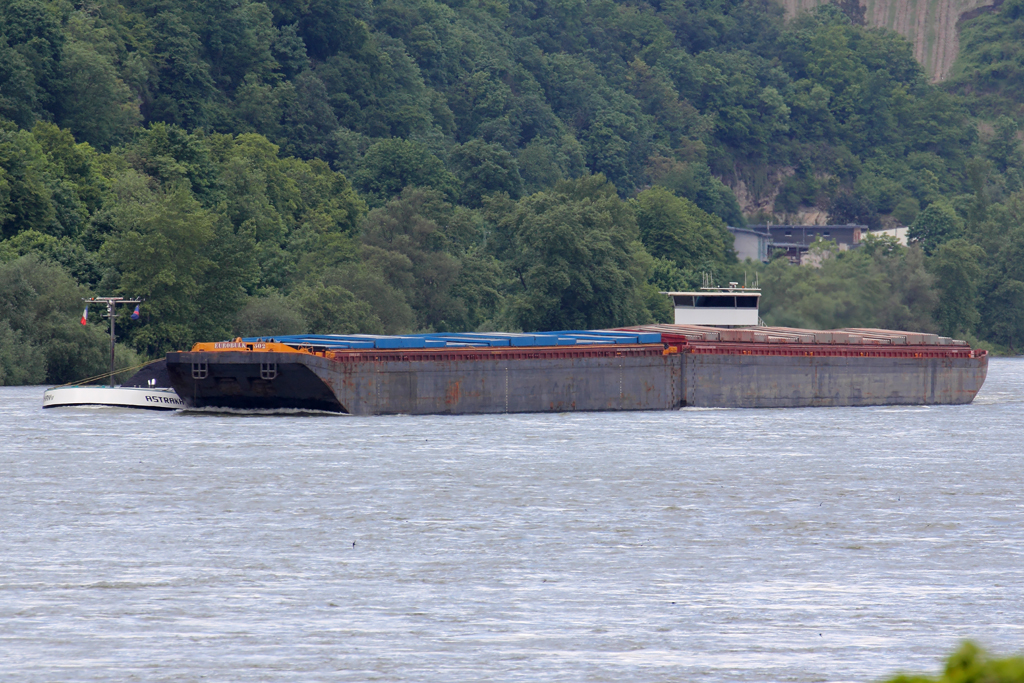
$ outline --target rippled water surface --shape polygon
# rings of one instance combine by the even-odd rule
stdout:
[[[0,679],[23,681],[207,680],[449,681],[872,681],[902,669],[934,672],[959,640],[969,637],[1000,653],[1018,652],[1024,643],[1024,361],[996,359],[976,403],[957,407],[713,410],[646,413],[433,417],[252,416],[138,412],[114,409],[40,409],[41,387],[0,389]]]

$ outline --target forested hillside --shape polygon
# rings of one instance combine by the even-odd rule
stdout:
[[[1024,1],[1010,0],[1001,2],[963,23],[961,31],[962,50],[956,63],[950,85],[955,92],[965,95],[972,112],[986,119],[994,119],[1002,115],[1010,115],[1018,123],[1024,110],[1024,20]]]
[[[989,11],[993,5],[999,5],[1003,0],[842,0],[843,7],[850,7],[853,20],[868,26],[891,29],[905,37],[913,44],[913,55],[924,67],[931,81],[938,82],[949,78],[959,50],[961,24],[966,18]],[[830,0],[781,0],[789,16],[794,16],[799,12],[814,8]]]
[[[102,319],[79,326],[81,295],[114,293],[145,297],[142,320],[123,326],[124,362],[237,334],[600,327],[669,319],[670,309],[658,289],[693,287],[707,271],[721,282],[760,269],[768,323],[910,327],[981,339],[1015,351],[1024,339],[1024,200],[1015,90],[1003,90],[998,122],[969,89],[931,86],[904,37],[863,26],[849,5],[825,5],[786,22],[781,5],[766,0],[560,1],[486,0],[212,0],[0,0],[0,382],[65,381],[103,370]],[[913,224],[910,250],[882,241],[827,259],[821,269],[737,263],[725,225],[812,215],[844,223]]]

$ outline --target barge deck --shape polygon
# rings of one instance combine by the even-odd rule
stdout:
[[[492,333],[384,336],[354,335],[298,336],[197,344],[191,351],[167,354],[167,368],[173,387],[191,408],[306,409],[358,415],[507,413],[624,410],[670,410],[688,406],[761,408],[770,407],[955,404],[971,403],[985,381],[988,359],[985,351],[972,349],[964,342],[928,334],[872,329],[849,329],[821,331],[760,327],[734,329],[681,325],[657,325],[609,330],[575,331],[517,335]]]

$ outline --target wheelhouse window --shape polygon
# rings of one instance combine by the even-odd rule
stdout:
[[[697,296],[695,306],[698,308],[736,308],[736,296]]]
[[[736,304],[737,308],[757,308],[758,304],[758,297],[754,296],[737,296],[736,299],[737,303]]]
[[[753,295],[677,295],[673,297],[675,307],[704,308],[758,308],[758,297]]]

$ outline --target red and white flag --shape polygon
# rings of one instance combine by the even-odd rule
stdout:
[[[88,308],[87,306],[84,310],[80,321],[82,325],[87,325]]]

